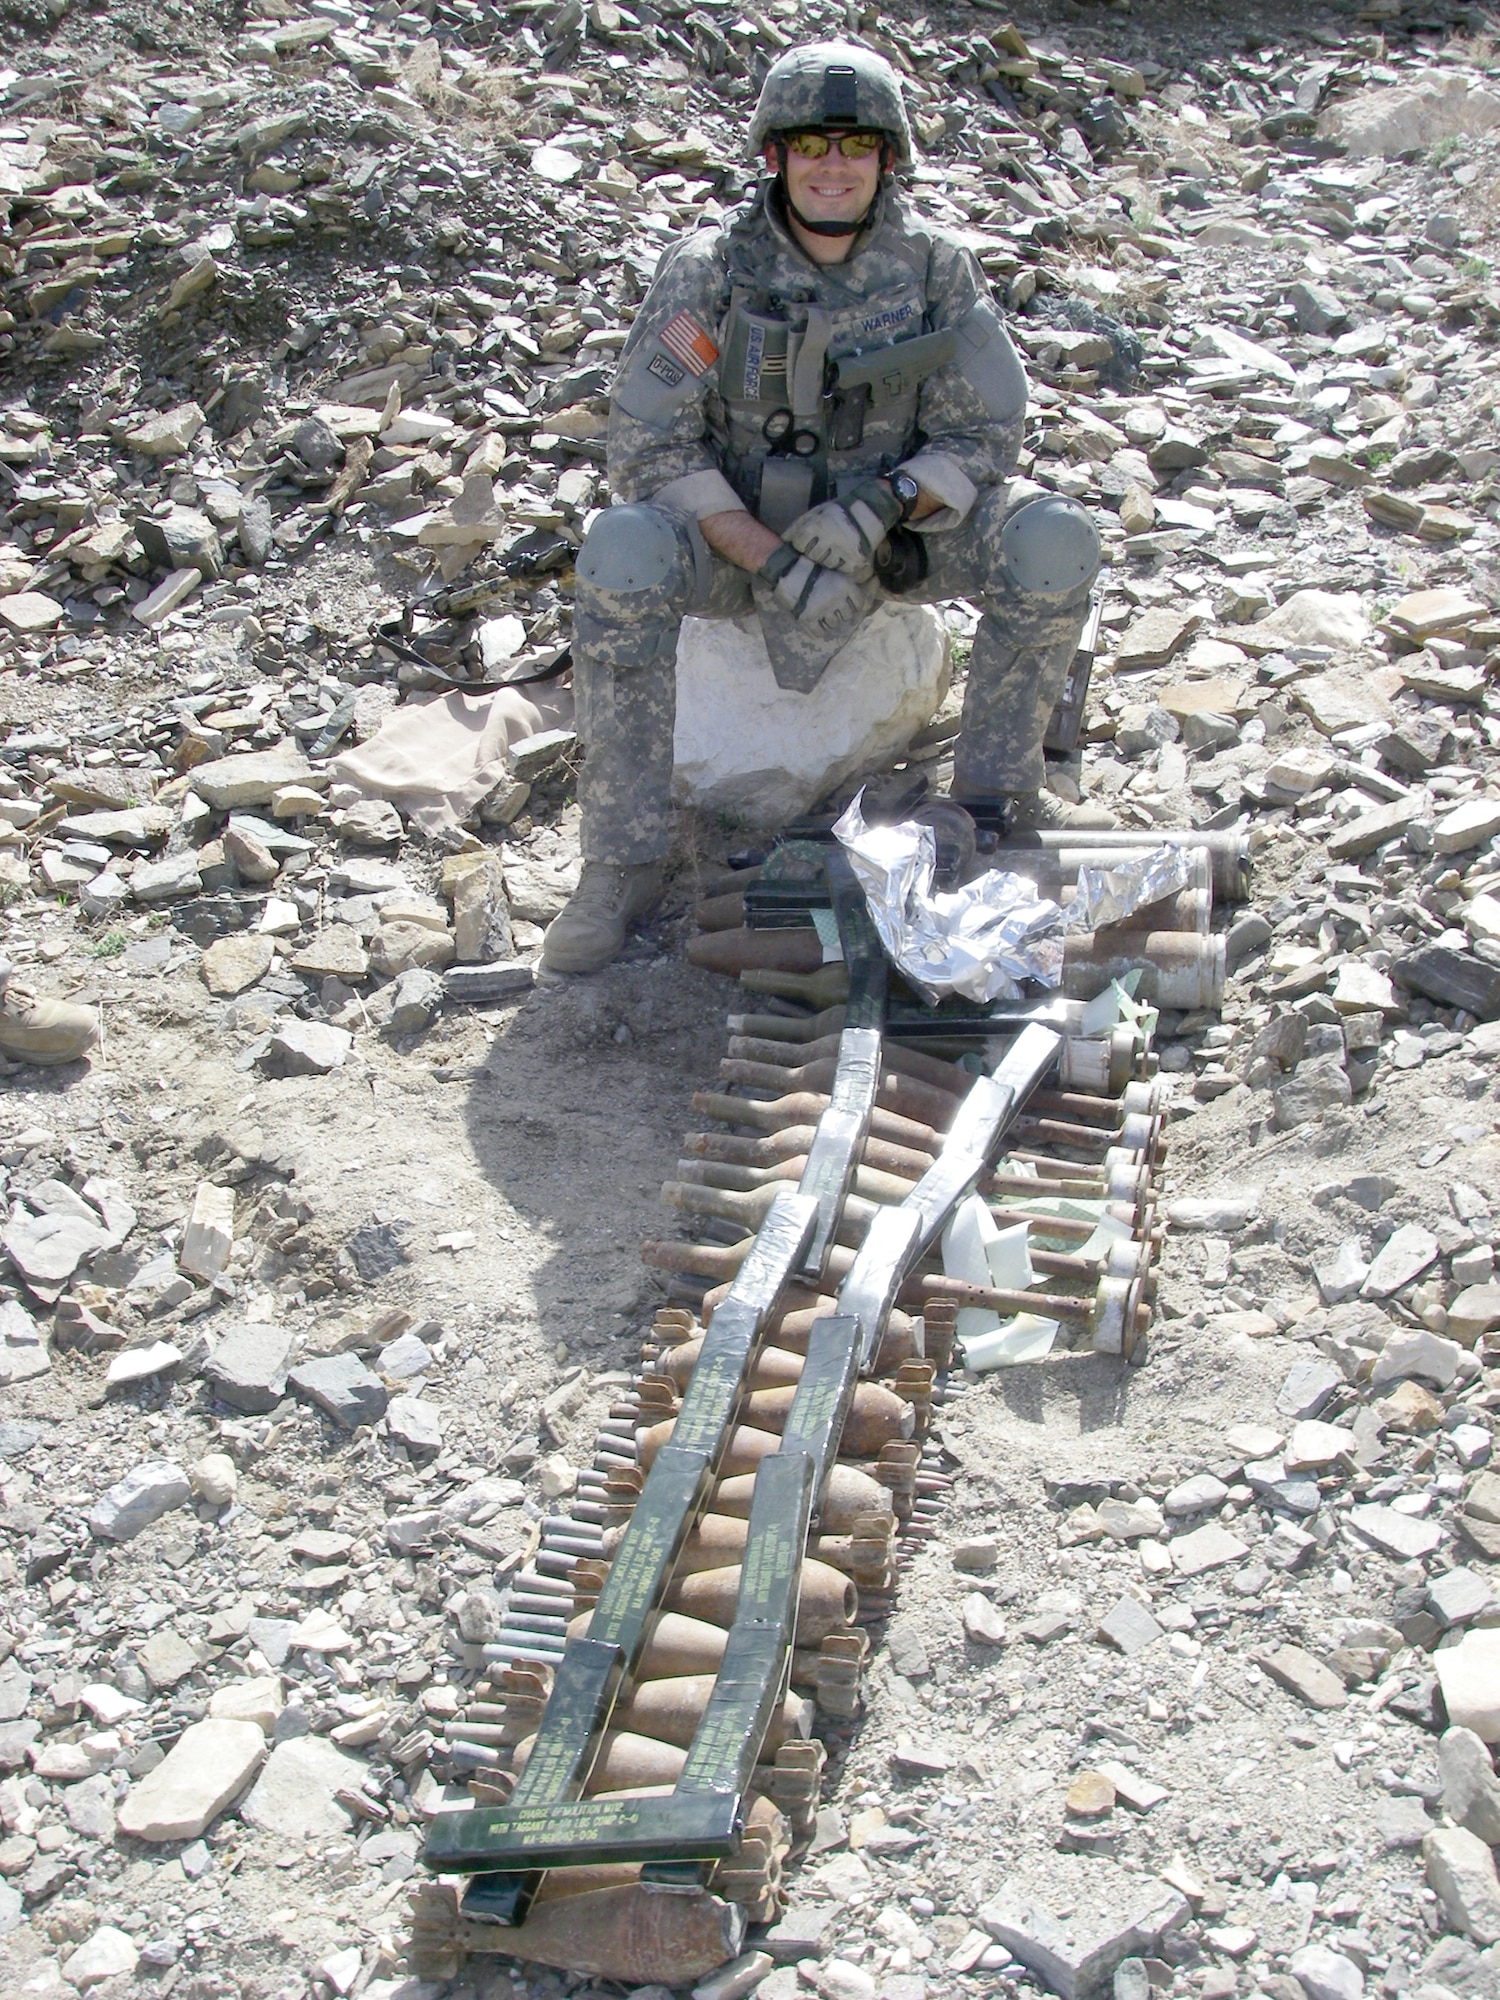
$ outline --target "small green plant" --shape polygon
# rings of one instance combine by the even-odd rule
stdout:
[[[126,948],[127,940],[125,933],[118,930],[112,930],[104,933],[89,946],[90,956],[99,959],[104,959],[116,957],[122,954]]]
[[[1369,447],[1363,456],[1368,469],[1377,470],[1395,457],[1394,447],[1386,445]]]
[[[1439,168],[1462,150],[1462,141],[1460,137],[1451,134],[1436,142],[1429,150],[1426,161],[1430,168]]]
[[[1489,277],[1492,269],[1489,260],[1477,255],[1471,255],[1464,259],[1460,268],[1463,275],[1482,281]]]

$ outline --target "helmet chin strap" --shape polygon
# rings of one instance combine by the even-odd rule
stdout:
[[[791,200],[786,173],[787,148],[783,140],[775,140],[775,148],[778,160],[778,182],[782,200],[789,216],[803,229],[814,235],[833,238],[853,236],[862,229],[874,205],[874,197],[863,213],[857,219],[846,221],[814,220],[803,215]],[[889,147],[882,147],[882,171],[886,170]]]
[[[814,220],[805,216],[792,202],[783,182],[783,198],[788,213],[799,226],[810,233],[825,237],[843,237],[855,235],[862,227],[869,212],[868,208],[859,218],[849,221]]]

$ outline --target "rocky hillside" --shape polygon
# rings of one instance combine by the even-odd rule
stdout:
[[[1023,472],[1094,507],[1108,553],[1088,740],[1055,780],[1109,801],[1127,824],[1249,828],[1254,902],[1224,914],[1233,976],[1222,1013],[1164,1013],[1157,1032],[1173,1095],[1169,1238],[1149,1361],[1131,1372],[1082,1352],[953,1384],[941,1429],[955,1466],[948,1514],[908,1571],[785,1919],[707,2000],[906,2000],[1091,1991],[1127,1949],[1171,2000],[1497,2000],[1500,1686],[1500,1284],[1500,685],[1500,292],[1495,277],[1500,68],[1480,11],[1394,0],[1344,7],[769,5],[557,0],[208,5],[11,1],[0,14],[0,912],[14,976],[101,1010],[104,1039],[87,1064],[7,1070],[0,1125],[0,1984],[8,1995],[156,2000],[550,2000],[586,1979],[487,1959],[446,1987],[405,1976],[404,1908],[472,1646],[543,1515],[570,1490],[660,1294],[635,1254],[719,1052],[731,989],[682,961],[696,869],[744,836],[685,821],[675,902],[598,980],[536,983],[536,946],[578,876],[575,749],[551,670],[569,641],[572,551],[607,492],[602,439],[611,365],[664,244],[724,213],[748,184],[740,133],[766,63],[797,38],[856,31],[899,66],[922,145],[915,194],[972,242],[1028,357],[1034,388]],[[511,747],[466,815],[402,812],[339,766],[414,693],[482,690],[514,683]],[[960,668],[973,609],[947,614]]]

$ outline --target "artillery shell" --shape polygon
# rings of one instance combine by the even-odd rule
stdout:
[[[840,1437],[839,1448],[845,1454],[858,1457],[876,1455],[889,1441],[913,1437],[916,1428],[911,1404],[876,1382],[861,1382],[856,1387],[853,1402]],[[754,1391],[746,1400],[743,1413],[755,1427],[767,1430],[783,1431],[796,1392],[793,1386]]]
[[[603,1792],[675,1784],[686,1761],[686,1750],[673,1743],[614,1727],[605,1733],[584,1793],[593,1797]],[[515,1746],[512,1763],[517,1772],[524,1770],[536,1738],[534,1734]]]
[[[814,973],[823,963],[823,948],[815,930],[794,929],[756,932],[742,927],[698,934],[688,941],[687,953],[690,964],[733,977],[749,970],[760,969],[807,974]]]
[[[785,1314],[774,1330],[775,1346],[762,1346],[757,1355],[750,1384],[754,1389],[768,1388],[796,1382],[802,1373],[802,1363],[812,1326],[818,1318],[828,1317],[834,1308],[830,1305]],[[915,1338],[910,1316],[893,1310],[872,1373],[889,1373],[915,1354]],[[679,1344],[656,1364],[681,1390],[686,1384],[702,1346],[701,1336]]]
[[[875,1514],[890,1520],[893,1513],[893,1497],[890,1489],[856,1466],[835,1463],[829,1474],[818,1515],[818,1525],[826,1533],[847,1533],[865,1518]],[[755,1476],[742,1475],[721,1481],[715,1489],[713,1504],[716,1512],[748,1516]]]
[[[741,1424],[733,1433],[721,1462],[720,1470],[725,1476],[754,1470],[763,1456],[781,1449],[781,1435]],[[638,1431],[637,1440],[640,1464],[647,1469],[653,1461],[657,1452],[670,1438],[675,1420],[670,1419]]]
[[[726,1638],[725,1628],[701,1619],[674,1612],[658,1614],[650,1637],[637,1662],[636,1671],[640,1679],[660,1679],[716,1671],[722,1659]],[[570,1622],[568,1633],[570,1639],[587,1635],[593,1613],[585,1612]]]
[[[804,1560],[796,1627],[797,1646],[816,1646],[826,1634],[851,1625],[858,1612],[858,1593],[852,1581],[841,1572],[815,1560]],[[668,1595],[667,1604],[689,1616],[728,1625],[733,1619],[742,1574],[738,1564],[719,1569],[701,1572],[676,1581]]]
[[[612,1720],[619,1728],[685,1749],[689,1748],[717,1678],[711,1673],[637,1682],[629,1698],[617,1705]],[[773,1757],[784,1741],[807,1735],[809,1719],[806,1702],[789,1695],[771,1721],[760,1753],[763,1758]]]
[[[796,1382],[802,1371],[802,1356],[778,1347],[762,1346],[756,1353],[750,1380],[752,1388],[768,1388]],[[702,1336],[680,1344],[656,1364],[671,1380],[679,1391],[686,1387],[704,1343]]]
[[[853,1403],[841,1437],[840,1448],[847,1456],[872,1456],[894,1439],[911,1437],[915,1432],[911,1405],[878,1383],[862,1382],[856,1387]],[[748,1422],[737,1428],[723,1467],[724,1475],[749,1469],[747,1465],[733,1462],[739,1453],[754,1451],[756,1464],[765,1451],[756,1449],[756,1437],[769,1436],[771,1449],[777,1449],[795,1394],[795,1383],[780,1387],[754,1391],[745,1401],[743,1413]],[[666,1420],[637,1433],[643,1465],[669,1437],[673,1420]]]
[[[581,1868],[551,1872],[545,1879],[539,1896],[522,1926],[497,1934],[491,1925],[462,1926],[465,1943],[474,1932],[473,1948],[493,1952],[499,1944],[508,1954],[540,1964],[626,1982],[630,1985],[699,1980],[740,1951],[747,1914],[740,1906],[702,1889],[662,1895],[633,1878],[598,1888],[588,1879],[607,1871]]]

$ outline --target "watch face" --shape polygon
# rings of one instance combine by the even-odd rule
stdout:
[[[902,506],[903,514],[909,513],[916,503],[919,493],[918,484],[912,476],[903,472],[897,472],[892,477],[891,482],[892,490]]]

